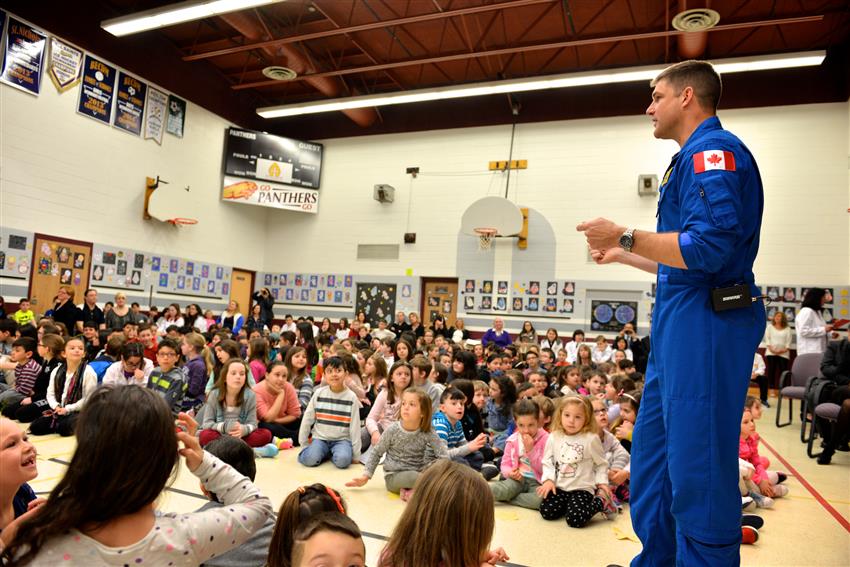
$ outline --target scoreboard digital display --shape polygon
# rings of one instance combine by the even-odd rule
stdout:
[[[231,176],[288,185],[303,188],[318,189],[320,185],[323,145],[311,142],[306,142],[259,132],[229,127],[226,134],[225,151],[225,174]]]

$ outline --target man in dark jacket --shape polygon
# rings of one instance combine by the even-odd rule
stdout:
[[[830,436],[825,442],[824,449],[818,459],[818,464],[829,464],[836,449],[847,450],[847,442],[850,435],[850,328],[845,339],[832,342],[828,345],[821,362],[821,371],[824,377],[835,382],[837,386],[831,394],[830,401],[841,406],[837,421]]]

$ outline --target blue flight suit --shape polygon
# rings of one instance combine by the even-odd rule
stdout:
[[[662,183],[658,206],[657,232],[679,232],[679,245],[687,271],[659,264],[655,307],[652,324],[652,346],[638,418],[633,434],[631,480],[631,506],[633,526],[643,545],[643,551],[631,562],[632,567],[680,565],[721,567],[739,565],[741,503],[738,485],[738,444],[741,418],[755,352],[763,334],[766,317],[761,300],[748,307],[714,313],[711,304],[711,288],[748,283],[754,296],[760,295],[751,270],[758,250],[764,198],[761,178],[753,156],[739,139],[723,129],[717,116],[705,119],[673,158]],[[711,169],[723,156],[726,169]]]

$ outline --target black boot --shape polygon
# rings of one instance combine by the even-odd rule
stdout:
[[[820,454],[817,459],[817,463],[820,465],[827,465],[831,463],[831,459],[834,454],[835,450],[831,446],[827,446]]]

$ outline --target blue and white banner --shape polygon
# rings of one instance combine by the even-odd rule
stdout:
[[[141,135],[142,124],[147,88],[145,83],[123,72],[119,72],[118,77],[116,110],[113,122],[114,126],[137,136]]]
[[[83,77],[77,111],[81,114],[93,118],[106,124],[110,123],[112,111],[116,78],[116,69],[113,67],[89,54],[86,54],[83,69]]]
[[[10,16],[8,26],[4,41],[5,55],[0,75],[0,81],[34,95],[39,94],[45,54],[47,43],[47,34]]]
[[[153,139],[158,144],[162,145],[163,134],[165,130],[166,112],[168,99],[168,95],[152,87],[150,87],[148,92],[144,126],[144,139]]]

